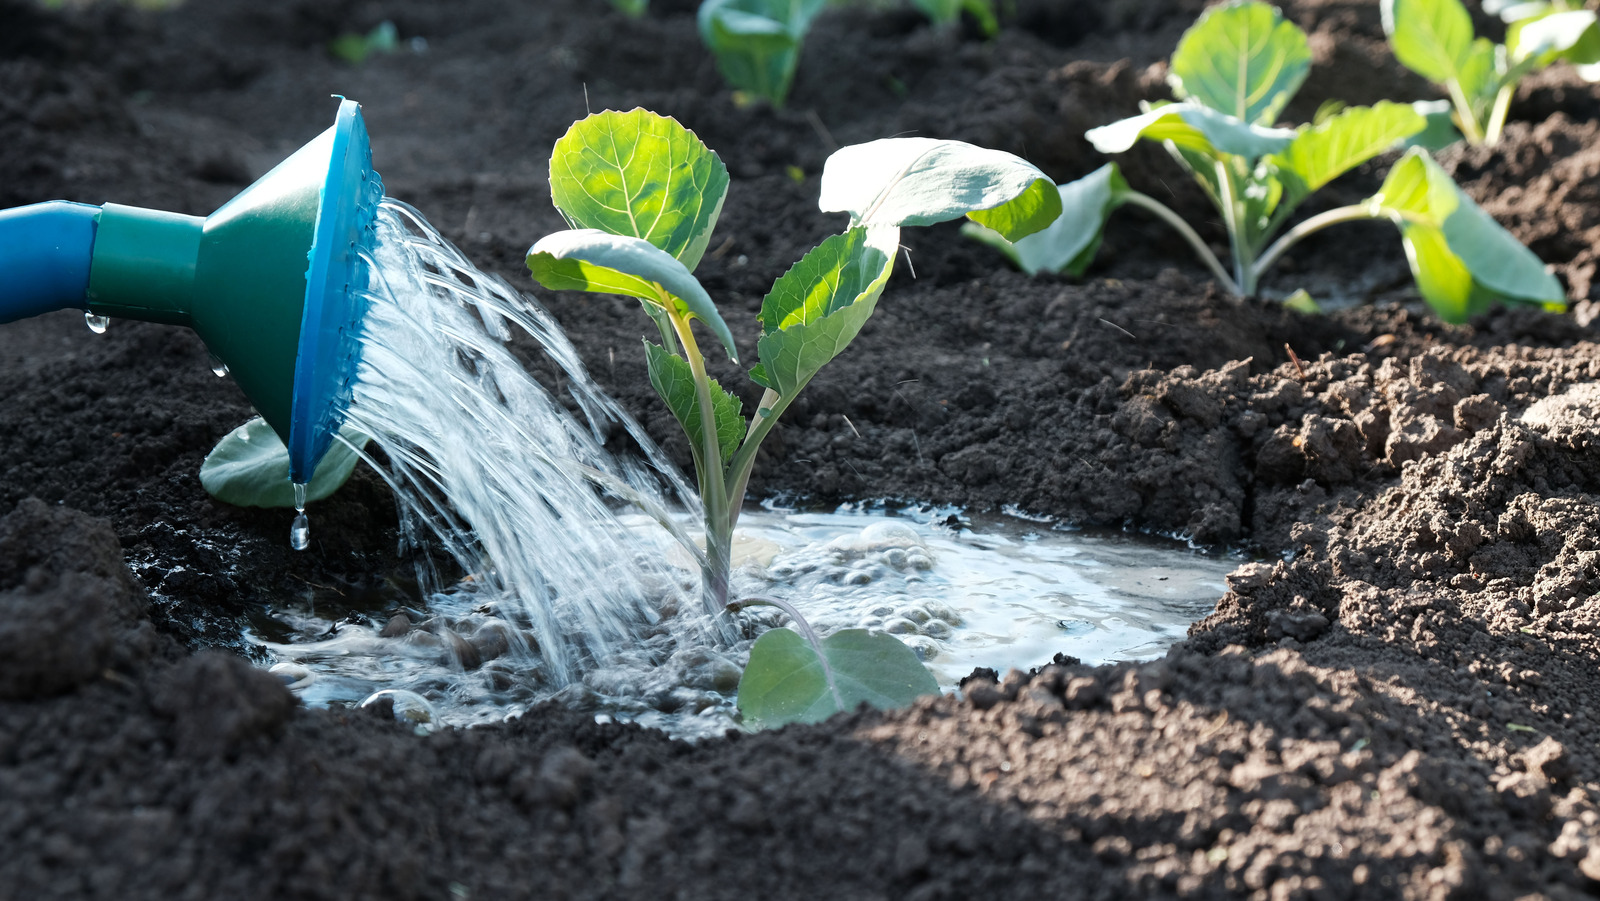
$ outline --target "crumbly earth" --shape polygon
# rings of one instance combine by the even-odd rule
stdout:
[[[968,680],[962,697],[692,745],[548,706],[504,726],[417,736],[381,713],[311,711],[237,655],[239,630],[275,600],[325,586],[383,613],[397,595],[393,505],[377,479],[363,475],[317,510],[313,550],[289,553],[284,515],[214,504],[195,478],[202,455],[250,411],[189,332],[120,321],[98,338],[68,313],[0,327],[0,888],[2,898],[1406,898],[1575,899],[1600,892],[1600,510],[1599,390],[1600,91],[1555,68],[1523,86],[1503,147],[1446,152],[1442,161],[1480,203],[1552,265],[1575,301],[1570,315],[1501,310],[1461,328],[1441,325],[1416,304],[1393,228],[1357,224],[1306,242],[1266,282],[1269,299],[1303,286],[1338,309],[1316,318],[1222,296],[1178,241],[1135,212],[1120,213],[1087,279],[1024,278],[947,226],[907,232],[909,253],[871,324],[777,429],[753,489],[819,500],[897,496],[1184,534],[1263,555],[1230,576],[1227,596],[1163,661],[1090,668],[1063,658],[1032,673]],[[0,0],[0,208],[56,198],[207,213],[326,125],[333,91],[362,100],[389,193],[416,204],[479,264],[525,286],[524,248],[559,225],[544,178],[549,145],[585,109],[645,107],[679,117],[724,156],[734,184],[702,277],[745,346],[769,282],[839,223],[814,207],[821,162],[836,145],[903,133],[959,138],[1024,154],[1064,181],[1102,164],[1080,135],[1164,94],[1162,61],[1201,3],[1019,0],[998,39],[932,30],[906,10],[832,9],[817,22],[788,110],[736,107],[698,43],[689,0],[657,0],[647,18],[628,21],[597,0],[314,0],[196,2],[158,13],[107,3],[47,12],[30,0]],[[1303,0],[1286,8],[1312,35],[1316,68],[1288,118],[1307,119],[1322,101],[1433,96],[1386,53],[1373,0]],[[598,377],[682,463],[688,453],[643,381],[642,318],[629,300],[545,295]],[[1123,160],[1130,181],[1222,234],[1161,153],[1142,149]],[[353,68],[326,53],[329,39],[394,21],[405,49]],[[1317,208],[1364,197],[1382,179],[1383,160],[1339,181]]]

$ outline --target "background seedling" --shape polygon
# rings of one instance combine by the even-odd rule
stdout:
[[[1284,230],[1298,206],[1334,178],[1422,133],[1428,122],[1413,106],[1388,102],[1341,109],[1315,123],[1290,129],[1272,124],[1310,72],[1310,49],[1304,33],[1265,2],[1240,2],[1211,8],[1184,34],[1171,60],[1169,81],[1180,102],[1149,104],[1141,115],[1089,131],[1086,136],[1102,153],[1123,153],[1141,139],[1158,141],[1193,178],[1219,211],[1230,241],[1231,268],[1218,259],[1204,239],[1165,204],[1129,188],[1113,165],[1058,188],[1067,214],[1049,230],[1017,242],[972,229],[980,238],[999,247],[1024,270],[1082,273],[1094,256],[1107,215],[1121,205],[1136,205],[1177,229],[1228,292],[1242,296],[1255,294],[1262,276],[1294,244],[1332,224],[1384,218],[1399,226],[1418,291],[1443,320],[1459,322],[1499,301],[1565,306],[1564,289],[1532,253],[1478,208],[1420,148],[1413,148],[1391,173],[1380,192],[1359,203],[1325,211]]]
[[[698,11],[698,27],[703,40],[716,57],[718,68],[726,81],[738,90],[782,108],[789,92],[805,36],[817,14],[827,5],[827,0],[704,0]]]
[[[952,141],[893,138],[844,148],[825,161],[820,205],[824,211],[850,213],[848,230],[825,240],[778,279],[761,305],[758,362],[748,376],[765,390],[748,422],[739,399],[708,375],[693,323],[709,331],[734,363],[739,361],[733,335],[692,271],[704,253],[728,190],[729,178],[721,160],[680,123],[641,109],[595,114],[575,124],[555,145],[550,174],[553,201],[572,228],[546,237],[531,246],[526,260],[533,277],[547,288],[621,294],[638,298],[659,333],[660,343],[645,342],[649,379],[688,437],[703,509],[705,533],[702,579],[709,612],[719,613],[728,606],[732,538],[760,444],[819,370],[848,346],[871,315],[892,271],[901,228],[969,217],[1013,239],[1046,227],[1060,212],[1058,192],[1041,171],[1013,155]],[[888,646],[836,635],[806,644],[815,665],[796,666],[793,645],[774,638],[754,648],[746,676],[756,688],[740,690],[741,705],[756,705],[766,723],[815,716],[820,709],[892,694],[860,694],[838,682],[844,674],[875,674],[895,685],[906,685],[905,663],[916,656],[890,638],[903,654],[866,671],[843,660],[867,647]],[[818,674],[830,689],[821,697],[760,707],[756,700],[769,691],[800,691],[775,669],[806,680]],[[798,610],[783,606],[809,636]]]
[[[1485,0],[1484,9],[1507,22],[1506,43],[1500,44],[1475,36],[1470,14],[1460,0],[1381,0],[1382,23],[1396,57],[1404,66],[1445,88],[1454,109],[1454,121],[1470,144],[1499,142],[1517,85],[1525,76],[1561,60],[1575,63],[1587,80],[1600,80],[1600,26],[1595,13],[1567,0]]]

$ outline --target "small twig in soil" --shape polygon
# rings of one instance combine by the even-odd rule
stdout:
[[[862,437],[861,433],[858,430],[848,416],[841,414],[841,417],[850,428],[858,439]]]
[[[1284,347],[1295,367],[1298,373],[1298,376],[1301,381],[1307,380],[1308,376],[1300,359],[1289,344],[1285,342]]]

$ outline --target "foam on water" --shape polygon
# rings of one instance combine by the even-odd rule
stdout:
[[[731,620],[705,609],[695,565],[699,512],[691,492],[642,430],[590,380],[574,348],[547,312],[497,278],[478,272],[410,207],[385,199],[378,216],[378,243],[366,261],[375,277],[363,330],[363,361],[347,418],[381,453],[364,455],[393,488],[401,514],[402,551],[415,560],[419,590],[408,602],[356,600],[318,589],[280,606],[251,638],[275,660],[273,669],[312,706],[384,703],[419,729],[499,721],[545,700],[660,727],[685,738],[716,734],[735,725],[734,692],[754,637],[786,619],[771,607],[752,607]],[[1119,536],[1090,537],[1012,518],[968,523],[947,510],[844,509],[828,513],[772,509],[746,512],[735,540],[734,597],[779,596],[793,604],[823,633],[857,626],[887,630],[917,650],[947,690],[975,667],[1033,667],[1062,651],[1092,662],[1157,656],[1220,596],[1229,561]],[[520,357],[506,344],[516,329],[532,337],[533,357]],[[612,457],[606,439],[631,436],[629,457]]]

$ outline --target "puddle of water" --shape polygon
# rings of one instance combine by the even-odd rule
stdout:
[[[734,589],[739,595],[776,594],[796,605],[821,633],[860,626],[888,631],[918,651],[946,691],[977,667],[1005,670],[1040,666],[1061,652],[1091,663],[1157,657],[1212,607],[1225,589],[1223,577],[1239,560],[1196,552],[1180,542],[1122,534],[1066,531],[1011,517],[966,518],[950,508],[860,508],[848,505],[830,513],[769,509],[747,511],[740,521]],[[553,700],[604,717],[638,722],[690,740],[737,727],[734,691],[755,635],[786,620],[773,608],[754,608],[741,616],[744,637],[730,646],[691,643],[685,637],[707,633],[660,627],[605,659],[591,659],[581,681],[563,685],[550,678],[514,617],[483,587],[465,582],[406,615],[410,627],[324,594],[276,610],[272,640],[253,638],[308,705],[354,707],[377,691],[394,691],[410,722],[432,716],[436,724],[467,725],[498,721]],[[682,568],[679,588],[695,585],[695,574]],[[653,524],[623,518],[646,534]],[[662,553],[671,555],[670,539],[657,537]]]

